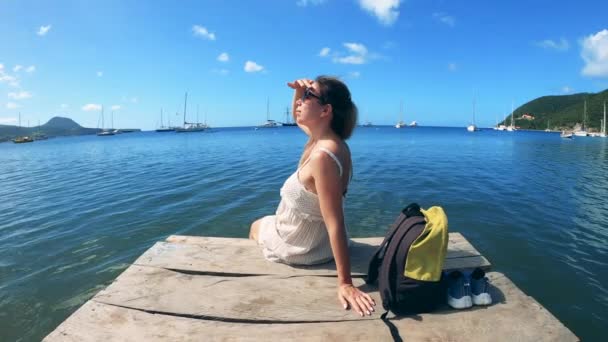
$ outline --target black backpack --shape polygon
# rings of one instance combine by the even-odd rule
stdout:
[[[393,312],[398,315],[407,315],[428,312],[432,311],[445,302],[447,288],[443,276],[436,281],[423,281],[407,277],[405,273],[406,260],[411,246],[424,232],[426,224],[425,216],[418,205],[414,203],[403,209],[399,216],[387,233],[384,240],[370,261],[366,283],[371,284],[378,280],[378,286],[384,309]],[[440,270],[442,266],[447,248],[447,217],[445,227],[438,228],[446,231],[441,232],[443,241],[439,244],[445,244],[443,255],[438,249],[437,256]],[[443,216],[443,210],[439,208]]]

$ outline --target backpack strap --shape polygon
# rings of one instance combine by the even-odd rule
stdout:
[[[390,284],[390,273],[393,268],[395,255],[401,243],[401,241],[411,229],[419,224],[423,224],[426,222],[424,217],[416,216],[408,217],[402,224],[403,229],[398,229],[387,248],[384,257],[387,260],[381,264],[379,274],[378,287],[383,299],[383,306],[386,310],[390,309],[390,305],[394,300],[394,290],[395,292],[394,284]]]
[[[383,241],[372,257],[369,264],[367,276],[365,280],[367,284],[372,284],[377,280],[379,267],[385,255],[386,247],[391,240],[398,229],[408,217],[417,216],[425,217],[420,210],[420,206],[416,203],[411,203],[402,210],[398,218],[391,226]]]
[[[368,284],[372,284],[377,280],[378,276],[378,270],[381,262],[385,255],[387,245],[391,240],[393,236],[398,229],[401,225],[408,217],[402,212],[397,219],[390,228],[383,241],[372,257],[368,269],[368,273],[365,281]]]

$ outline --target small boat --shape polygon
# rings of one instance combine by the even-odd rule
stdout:
[[[102,105],[101,112],[101,120],[102,122],[101,127],[102,127],[100,132],[97,133],[97,136],[111,136],[115,135],[114,130],[104,129],[104,110]]]
[[[399,114],[400,119],[398,122],[395,126],[395,128],[402,128],[407,127],[406,123],[403,120],[403,103],[401,100],[400,107],[400,116]]]
[[[514,118],[513,101],[512,104],[512,109],[511,118],[511,122],[510,126],[507,127],[506,130],[512,132],[516,130],[515,126],[514,125]]]
[[[373,126],[372,122],[368,121],[367,121],[361,126],[364,127],[373,127]]]
[[[573,133],[571,132],[562,131],[560,135],[561,139],[562,138],[572,139],[573,137]]]
[[[23,143],[29,143],[34,141],[31,137],[27,136],[23,136],[19,137],[12,139],[13,142],[18,144]]]
[[[186,120],[187,98],[187,91],[185,95],[184,110],[184,123],[183,127],[179,127],[174,129],[177,133],[199,132],[201,132],[205,131],[207,127],[206,124],[202,124],[197,122],[195,123],[188,123]],[[198,115],[198,108],[197,110],[197,117]]]
[[[418,125],[416,121],[412,121],[409,125],[409,127],[417,127]]]
[[[274,120],[268,120],[262,124],[256,127],[261,128],[274,128],[279,127],[279,123]]]
[[[32,137],[28,136],[19,136],[11,140],[16,144],[25,143],[29,143],[34,141],[34,139]],[[21,115],[19,112],[19,131],[21,131]],[[28,123],[28,127],[29,129],[29,125]]]
[[[164,126],[163,119],[163,110],[161,107],[161,116],[160,127],[155,130],[157,132],[171,132],[175,131],[175,128],[171,127],[169,122],[169,126]]]
[[[476,100],[474,96],[473,105],[473,122],[467,126],[467,130],[468,132],[472,132],[479,131],[479,130],[476,125],[475,120],[476,104]]]
[[[582,128],[574,132],[574,135],[580,137],[584,137],[589,136],[589,132],[588,134],[586,127],[587,129],[586,120],[587,116],[587,112],[586,99],[584,102],[584,106],[583,119]]]
[[[282,123],[282,126],[286,127],[293,126],[297,126],[297,123],[290,120],[290,114],[289,107],[286,107],[286,111],[285,112],[286,118],[285,122]]]
[[[574,132],[574,135],[580,137],[585,137],[589,135],[589,133],[585,130],[579,130]]]
[[[278,122],[269,118],[269,98],[267,101],[267,120],[263,124],[256,126],[256,129],[267,128],[276,128],[280,126]]]

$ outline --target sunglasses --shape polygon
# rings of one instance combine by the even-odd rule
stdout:
[[[303,102],[310,98],[315,98],[322,104],[323,102],[320,96],[316,94],[311,90],[313,89],[309,87],[308,89],[307,87],[301,98],[302,103]]]

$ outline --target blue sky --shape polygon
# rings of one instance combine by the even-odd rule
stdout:
[[[327,74],[339,76],[349,85],[360,111],[360,122],[371,121],[375,124],[394,124],[399,118],[399,102],[403,100],[405,121],[417,120],[421,125],[465,126],[472,120],[473,102],[475,97],[478,126],[491,126],[510,111],[512,101],[518,106],[538,96],[602,91],[608,87],[608,1],[549,1],[545,0],[481,1],[366,0],[170,1],[57,1],[1,0],[0,8],[0,124],[15,124],[21,111],[22,125],[42,123],[57,115],[69,117],[86,127],[97,127],[102,104],[108,121],[112,110],[116,127],[154,128],[159,124],[161,107],[172,124],[182,121],[184,93],[189,92],[188,119],[195,120],[198,106],[199,118],[216,127],[256,125],[266,120],[266,100],[270,99],[271,119],[284,120],[285,109],[291,103],[291,91],[285,83],[297,78]]]

